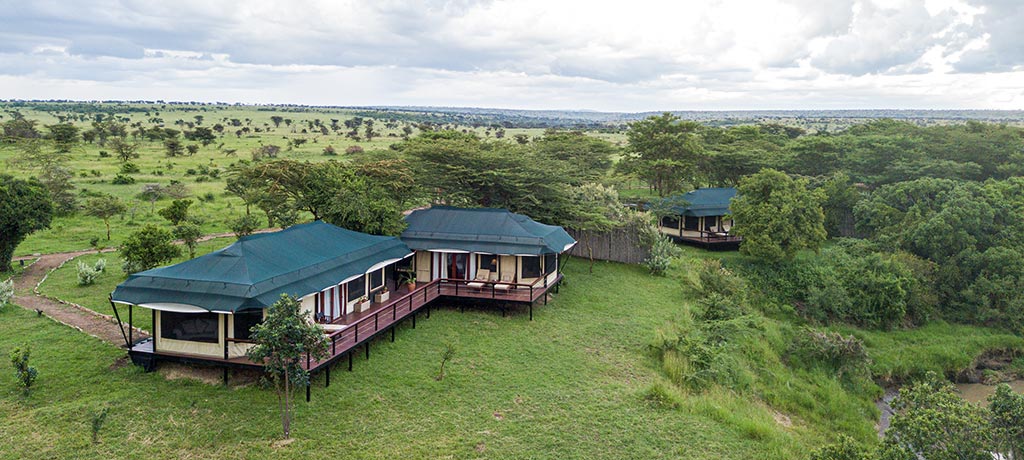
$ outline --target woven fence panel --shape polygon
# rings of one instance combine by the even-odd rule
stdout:
[[[570,252],[571,255],[586,258],[590,257],[590,250],[595,260],[603,260],[634,264],[639,264],[649,257],[649,249],[640,244],[640,238],[636,228],[624,227],[608,232],[599,233],[567,229],[568,233],[579,242]]]

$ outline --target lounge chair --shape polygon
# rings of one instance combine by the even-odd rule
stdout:
[[[501,283],[494,286],[495,289],[508,291],[508,290],[512,289],[513,276],[510,274],[506,274],[501,276]]]
[[[474,289],[480,289],[484,287],[484,282],[487,281],[490,275],[490,270],[484,269],[479,269],[473,282],[467,283],[467,286]]]

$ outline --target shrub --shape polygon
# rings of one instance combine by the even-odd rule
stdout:
[[[99,150],[99,157],[102,158],[106,158],[110,157],[110,156],[109,152],[101,150],[100,152]]]
[[[656,239],[650,249],[650,256],[642,262],[648,268],[652,274],[659,275],[664,275],[670,266],[672,261],[679,253],[679,248],[668,238],[663,236]]]
[[[329,145],[325,147],[324,148],[322,154],[325,156],[334,156],[338,155],[336,150],[333,146]]]
[[[107,264],[106,259],[102,258],[96,261],[94,266],[94,270],[97,272],[101,273],[105,271],[106,265]]]
[[[345,150],[346,154],[356,154],[363,153],[364,149],[360,146],[354,145],[350,146]]]
[[[822,331],[809,328],[804,328],[798,332],[790,348],[789,352],[791,361],[809,367],[820,366],[837,373],[840,378],[847,375],[856,376],[866,375],[870,361],[865,348],[863,342],[852,335],[845,337],[838,332]]]
[[[130,274],[150,269],[170,261],[180,254],[180,249],[172,243],[172,236],[170,232],[161,228],[149,225],[130,235],[121,247],[120,252],[124,260],[122,268],[126,274]]]
[[[140,168],[135,164],[131,162],[126,162],[121,165],[120,172],[123,174],[131,174],[140,172]]]
[[[725,296],[740,296],[744,294],[746,287],[744,279],[734,273],[721,265],[721,261],[717,260],[705,259],[701,263],[697,270],[697,274],[699,285],[697,288],[702,295],[708,295],[712,293],[716,293]]]
[[[88,286],[94,284],[96,279],[100,272],[96,270],[91,266],[80,260],[77,264],[78,286]]]
[[[211,202],[215,201],[215,196],[213,192],[207,192],[200,196],[199,195],[199,200],[203,202]]]
[[[128,185],[133,184],[137,181],[133,177],[118,173],[111,182],[111,183],[115,185]]]
[[[9,279],[5,281],[0,281],[0,310],[10,301],[14,294],[13,283],[13,279]]]
[[[11,351],[10,356],[11,363],[15,370],[16,378],[16,382],[24,394],[28,395],[32,386],[38,377],[38,373],[36,369],[29,365],[30,352],[30,348],[27,346],[17,347]]]
[[[90,414],[92,441],[95,444],[99,442],[99,434],[106,420],[109,413],[109,407],[105,407],[100,410]]]
[[[231,222],[231,229],[235,234],[239,238],[252,234],[260,226],[260,221],[256,216],[248,215],[243,215]]]

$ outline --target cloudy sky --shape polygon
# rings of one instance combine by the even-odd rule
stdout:
[[[360,0],[280,1],[0,0],[0,99],[127,99],[342,105],[424,105],[621,111],[852,108],[947,108],[1024,109],[1024,0],[628,0],[416,1]]]

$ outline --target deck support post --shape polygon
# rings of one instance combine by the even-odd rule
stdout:
[[[352,372],[353,368],[353,358],[352,351],[350,351],[346,354],[348,354],[348,371]]]
[[[417,317],[416,313],[413,313],[412,318],[413,329],[417,328],[416,327],[416,317]]]
[[[306,401],[308,404],[311,400],[311,387],[309,383],[307,381],[306,388]]]
[[[325,369],[325,380],[326,378],[325,387],[329,389],[330,383],[330,365],[327,365]]]
[[[529,307],[529,317],[530,321],[533,321],[533,304],[534,303],[530,302]]]
[[[223,382],[225,387],[228,387],[229,383],[229,371],[227,367],[223,367]]]
[[[428,305],[426,308],[426,318],[429,319],[430,317],[431,309]]]
[[[395,342],[395,328],[393,325],[391,328],[391,341],[392,343]]]
[[[115,314],[119,329],[126,344],[126,348],[130,348],[130,342],[127,335],[120,317],[119,312],[116,305],[112,300],[112,296],[108,296],[109,301],[110,299],[110,304]],[[154,329],[154,335],[155,333],[155,327]]]
[[[367,360],[370,358],[370,346],[371,342],[369,339],[365,344],[365,356]]]
[[[128,350],[131,351],[134,345],[133,340],[133,304],[129,304],[129,309],[128,332],[128,342],[129,340]]]

